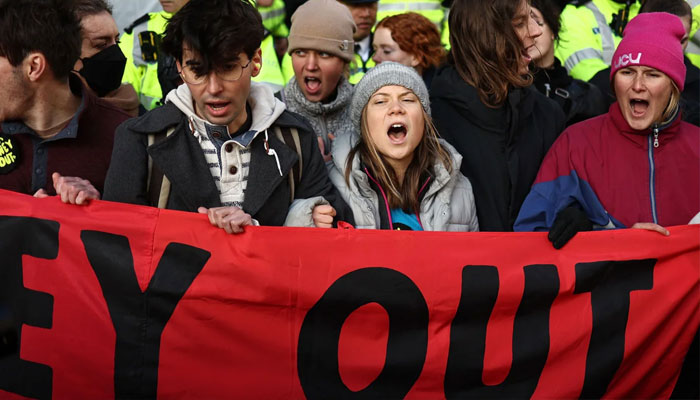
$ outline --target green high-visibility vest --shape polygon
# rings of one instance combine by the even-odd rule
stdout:
[[[256,6],[256,7],[261,15],[264,28],[275,37],[286,37],[289,35],[289,31],[285,21],[286,14],[285,9],[285,4],[283,0],[275,0],[269,7]]]
[[[167,21],[172,15],[163,11],[162,12],[150,13],[138,19],[136,24],[132,24],[121,37],[119,45],[127,60],[122,82],[131,83],[139,97],[140,102],[147,111],[156,107],[164,96],[158,78],[158,54],[149,51],[149,54],[144,54],[143,50],[149,47],[141,45],[140,34],[148,32],[161,36],[164,32]]]
[[[350,64],[350,75],[348,81],[353,85],[357,84],[362,78],[365,74],[370,69],[376,65],[375,61],[372,58],[372,53],[371,51],[369,57],[367,61],[363,61],[361,56],[355,52],[353,61]]]
[[[262,62],[260,72],[257,76],[252,78],[252,81],[266,84],[272,88],[274,92],[281,90],[285,86],[286,82],[274,46],[274,39],[272,35],[267,35],[263,40],[261,44]]]
[[[692,18],[693,22],[689,36],[689,41],[685,53],[688,58],[696,67],[700,68],[700,29],[698,29],[700,25],[700,0],[688,0],[688,1],[692,8]]]
[[[377,18],[377,22],[387,17],[398,14],[409,12],[414,12],[422,15],[434,23],[438,30],[442,30],[442,26],[445,16],[445,10],[440,0],[380,0],[378,5]]]
[[[588,81],[600,71],[610,67],[615,50],[622,38],[615,33],[609,26],[615,14],[625,8],[625,4],[616,2],[612,0],[592,0],[580,6],[568,5],[563,10],[560,18],[561,24],[560,36],[555,49],[555,55],[566,68],[569,74],[575,78]],[[630,8],[629,21],[638,14],[640,7],[639,1],[635,1]]]

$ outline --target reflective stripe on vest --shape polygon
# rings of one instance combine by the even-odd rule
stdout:
[[[565,67],[569,72],[580,62],[584,60],[589,59],[597,58],[603,60],[603,53],[599,50],[592,48],[586,48],[575,52],[569,56],[565,63]]]
[[[438,3],[433,3],[404,2],[400,3],[380,3],[378,7],[378,12],[395,11],[414,11],[433,10],[437,10],[441,9],[441,5]]]
[[[376,65],[374,61],[371,56],[367,61],[363,61],[359,54],[355,53],[355,56],[353,60],[350,64],[350,76],[348,80],[350,83],[354,85],[358,83],[367,71]]]
[[[264,28],[271,32],[276,37],[287,37],[289,33],[287,25],[285,23],[285,4],[283,0],[275,0],[269,7],[256,7],[261,15]]]
[[[380,0],[378,5],[377,18],[377,22],[378,22],[387,17],[407,12],[414,12],[423,16],[435,24],[438,30],[441,31],[443,21],[445,17],[445,13],[440,1],[422,0],[424,1],[400,0]]]
[[[591,1],[584,6],[590,10],[591,10],[596,20],[601,37],[602,43],[602,58],[606,64],[610,65],[615,51],[615,43],[612,30],[607,23],[605,17],[595,4]],[[566,62],[568,66],[570,57]],[[578,54],[579,52],[573,53]]]

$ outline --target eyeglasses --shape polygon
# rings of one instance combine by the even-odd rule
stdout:
[[[220,80],[230,82],[237,81],[242,76],[243,70],[249,66],[252,60],[250,60],[244,66],[237,63],[230,63],[214,70],[214,72]],[[179,73],[185,83],[196,85],[204,83],[209,78],[209,73],[201,71],[200,65],[185,65],[179,72]]]

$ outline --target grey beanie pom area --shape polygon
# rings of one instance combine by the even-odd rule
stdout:
[[[426,86],[423,80],[414,69],[395,62],[382,62],[368,71],[355,87],[351,105],[351,118],[355,127],[359,133],[360,122],[362,111],[373,94],[382,87],[394,85],[401,86],[411,90],[419,99],[426,113],[430,115],[430,109],[429,94]]]

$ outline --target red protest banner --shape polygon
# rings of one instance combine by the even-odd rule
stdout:
[[[62,205],[57,198],[39,199],[0,191],[0,255],[0,326],[11,326],[17,337],[18,351],[0,356],[0,398],[303,398],[369,396],[384,398],[583,397],[669,397],[685,354],[700,324],[700,229],[696,226],[672,227],[669,238],[648,231],[627,230],[581,233],[563,249],[555,252],[543,234],[395,232],[254,227],[235,237],[211,226],[205,216],[97,201],[86,207]]]

